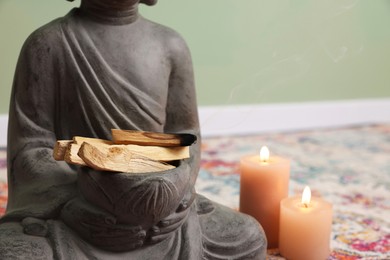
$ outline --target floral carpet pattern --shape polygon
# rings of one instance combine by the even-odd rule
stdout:
[[[203,140],[202,159],[202,165],[196,186],[198,192],[213,200],[234,208],[239,208],[239,163],[240,157],[250,154],[258,154],[262,145],[268,146],[272,154],[283,156],[291,159],[290,189],[289,195],[300,194],[305,186],[309,185],[314,195],[322,197],[333,204],[333,220],[331,240],[331,247],[332,251],[329,259],[390,259],[390,125],[372,125],[337,129],[249,136],[225,137],[212,138]],[[274,253],[268,259],[283,259]]]
[[[353,260],[358,259],[390,259],[390,124],[388,125],[367,125],[346,128],[243,136],[207,138],[202,141],[202,160],[201,169],[196,185],[197,192],[215,201],[236,209],[239,207],[239,163],[240,157],[250,154],[258,154],[261,145],[267,145],[272,154],[291,158],[290,195],[300,194],[305,186],[309,185],[314,195],[322,197],[333,204],[333,217],[330,260],[337,259]],[[6,170],[6,153],[3,148],[0,152],[0,216],[4,213],[7,199]],[[268,259],[284,259],[275,251],[270,251]]]

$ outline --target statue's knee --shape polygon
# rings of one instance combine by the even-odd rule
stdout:
[[[9,222],[0,224],[0,253],[1,259],[7,260],[10,259],[53,259],[53,254],[52,249],[47,239],[43,237],[35,236],[28,235],[24,233],[22,225],[18,222]]]
[[[203,234],[205,255],[211,259],[265,259],[267,244],[264,232],[259,223],[251,217],[238,212],[222,205],[213,202],[214,210],[209,213],[204,215],[200,215],[200,222]]]

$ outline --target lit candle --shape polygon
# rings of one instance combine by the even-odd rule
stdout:
[[[282,256],[290,260],[323,260],[327,259],[330,253],[330,237],[332,221],[332,205],[324,200],[319,198],[311,198],[310,188],[306,187],[302,195],[284,199],[281,203],[280,218],[280,232],[279,249]]]
[[[280,201],[284,198],[288,196],[288,187],[290,171],[290,160],[281,157],[271,156],[267,147],[263,147],[259,155],[243,157],[240,161],[240,211],[252,216],[259,221],[265,232],[268,243],[268,248],[278,248],[279,224]]]

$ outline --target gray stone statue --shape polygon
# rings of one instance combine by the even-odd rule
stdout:
[[[53,21],[34,32],[26,41],[21,52],[16,71],[11,99],[8,139],[8,159],[9,201],[6,214],[0,221],[0,259],[9,259],[195,259],[265,259],[266,241],[262,228],[254,219],[211,201],[197,194],[194,189],[200,163],[200,137],[191,58],[185,42],[177,33],[170,29],[143,18],[138,12],[139,3],[154,5],[157,0],[82,0],[80,8],[75,8],[65,16]],[[81,136],[110,139],[112,128],[174,133],[189,133],[197,136],[199,141],[190,147],[191,158],[179,162],[177,168],[163,172],[139,174],[99,172],[87,167],[74,166],[53,159],[52,152],[56,140]]]

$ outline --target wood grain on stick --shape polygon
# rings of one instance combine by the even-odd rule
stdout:
[[[167,147],[184,146],[188,146],[192,144],[196,141],[196,136],[191,134],[171,134],[151,132],[139,131],[134,130],[130,130],[112,129],[111,132],[112,132],[113,142],[116,144],[133,144],[145,146],[160,146]]]
[[[134,173],[143,173],[164,171],[175,168],[174,166],[154,160],[130,151],[123,146],[114,146],[98,144],[97,143],[93,144],[85,142],[80,147],[78,154],[87,165],[97,170],[112,171]]]
[[[79,157],[78,153],[81,146],[81,145],[75,143],[71,143],[68,147],[68,148],[65,154],[64,159],[65,162],[83,166],[85,166],[87,165],[82,158]]]
[[[174,166],[166,163],[167,162],[185,159],[190,157],[190,152],[189,145],[196,141],[196,136],[189,134],[170,134],[112,129],[114,141],[94,138],[76,136],[71,140],[58,140],[55,145],[53,151],[53,156],[55,160],[63,160],[69,163],[78,165],[87,166],[99,170],[138,173],[157,172],[175,168]]]
[[[177,160],[185,159],[190,157],[189,146],[177,147],[167,147],[151,146],[129,145],[112,145],[112,147],[120,147],[120,149],[128,150],[129,152],[133,152],[151,159],[159,161],[163,161],[167,162]]]
[[[59,161],[63,161],[67,150],[69,145],[74,141],[71,140],[58,140],[55,144],[53,151],[53,156],[55,160]]]
[[[90,138],[84,137],[76,136],[71,140],[57,140],[53,149],[53,156],[55,160],[60,161],[65,160],[65,156],[67,152],[68,152],[67,159],[71,161],[69,162],[73,162],[72,158],[76,158],[76,162],[81,162],[77,158],[77,152],[75,153],[71,151],[69,151],[67,151],[71,149],[70,145],[73,144],[78,144],[80,147],[83,142],[87,141],[91,143],[97,143],[112,144],[112,141],[101,139],[94,138]],[[72,150],[76,150],[75,146]]]
[[[94,143],[111,144],[112,144],[112,141],[103,139],[93,138],[88,137],[74,136],[73,138],[73,142],[80,145],[84,142]]]

